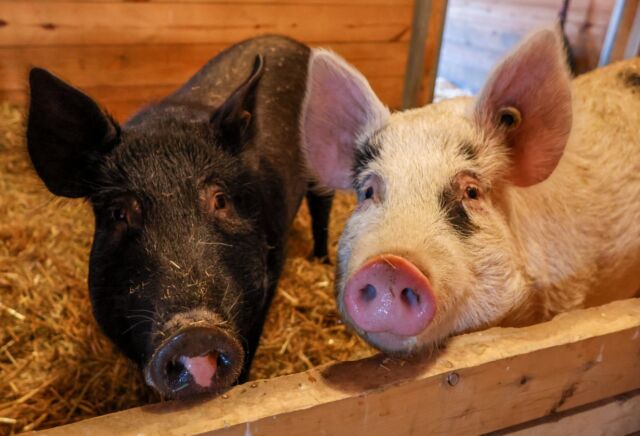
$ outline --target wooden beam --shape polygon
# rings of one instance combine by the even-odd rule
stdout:
[[[603,66],[615,61],[624,59],[626,50],[630,36],[632,36],[632,27],[634,23],[636,15],[640,13],[640,0],[617,0],[611,16],[600,58],[599,66]]]
[[[420,106],[430,103],[433,99],[434,86],[438,68],[439,58],[447,6],[447,0],[415,0],[412,29],[406,68],[402,105],[404,109]]]
[[[455,337],[435,357],[408,362],[377,356],[365,360],[339,363],[280,378],[251,382],[234,388],[219,398],[159,404],[129,410],[46,431],[50,435],[157,434],[263,435],[360,434],[387,436],[397,434],[454,434],[459,435],[485,433],[557,413],[629,391],[640,388],[640,299],[629,299],[594,308],[563,314],[548,322],[524,328],[497,328]]]
[[[30,47],[0,47],[0,89],[11,90],[26,90],[28,70],[35,65],[47,69],[78,87],[109,86],[135,86],[168,85],[179,86],[187,80],[208,61],[230,44],[157,44],[54,47],[50,46]],[[327,43],[322,45],[337,52],[353,64],[370,80],[393,77],[402,81],[408,48],[406,43],[396,42],[392,43]]]
[[[637,6],[635,13],[635,17],[629,33],[627,45],[625,49],[624,56],[625,59],[629,59],[640,55],[640,6]]]
[[[572,409],[563,413],[547,417],[496,432],[489,435],[530,436],[543,435],[547,436],[561,436],[573,434],[583,436],[599,436],[605,433],[611,435],[629,435],[640,431],[640,389],[631,392]]]
[[[530,0],[524,1],[502,0],[450,0],[448,4],[446,24],[438,74],[459,86],[478,92],[492,68],[530,32],[555,22],[562,0]],[[597,66],[602,45],[614,0],[572,0],[568,12],[565,31],[569,40],[580,72],[588,71]]]
[[[146,105],[160,100],[176,90],[179,85],[147,85],[138,84],[134,85],[126,85],[110,86],[106,85],[88,86],[82,86],[81,89],[95,100],[119,121],[123,122],[140,109]],[[398,108],[400,104],[399,88],[403,77],[385,77],[373,78],[370,83],[373,89],[384,103],[393,108]],[[5,100],[20,104],[27,104],[27,90],[4,90],[0,88],[0,101]]]
[[[34,66],[44,67],[89,94],[121,121],[146,104],[161,99],[178,88],[204,64],[229,44],[139,44],[139,45],[0,47],[0,99],[21,103],[26,102],[28,70]],[[323,45],[339,53],[366,75],[373,89],[386,104],[395,108],[400,107],[400,92],[408,47],[404,42],[387,43],[328,43]]]
[[[403,4],[381,4],[365,5],[346,2],[339,4],[307,4],[303,2],[277,2],[248,4],[201,2],[150,2],[142,1],[92,2],[35,0],[25,1],[4,1],[0,2],[0,46],[85,45],[142,44],[195,44],[218,43],[230,44],[261,34],[284,34],[311,44],[322,42],[386,42],[408,40],[411,20],[411,6]]]

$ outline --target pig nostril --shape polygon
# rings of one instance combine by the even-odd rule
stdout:
[[[184,365],[179,361],[174,361],[172,360],[167,363],[167,365],[165,369],[169,385],[175,388],[176,387],[183,385],[188,382],[189,377],[189,373]]]
[[[362,297],[365,302],[370,302],[375,299],[377,295],[377,291],[375,287],[371,284],[367,284],[367,286],[361,289],[361,291]]]
[[[230,366],[231,365],[231,361],[227,355],[223,353],[219,353],[218,356],[218,365]]]
[[[419,304],[420,302],[420,296],[411,288],[404,288],[401,293],[401,298],[410,306],[415,306]]]
[[[177,362],[172,360],[167,363],[166,369],[166,373],[168,377],[172,379],[176,376],[180,374],[184,369],[184,365],[180,362]]]

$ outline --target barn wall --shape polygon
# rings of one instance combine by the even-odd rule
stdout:
[[[413,5],[411,0],[234,0],[0,0],[0,99],[26,101],[26,73],[31,65],[43,66],[94,96],[119,119],[124,119],[143,104],[166,95],[186,80],[209,59],[229,45],[245,38],[267,33],[282,33],[312,45],[330,47],[356,65],[370,80],[374,89],[387,104],[397,108],[400,104]]]
[[[492,67],[503,56],[528,32],[552,23],[556,20],[563,0],[450,0],[443,39],[442,53],[438,75],[443,76],[460,86],[476,91],[481,87]],[[567,18],[566,32],[574,52],[579,73],[594,68],[597,64],[613,6],[615,0],[571,0],[570,7]]]

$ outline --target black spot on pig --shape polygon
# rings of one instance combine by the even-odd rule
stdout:
[[[442,191],[439,197],[439,203],[441,208],[445,213],[447,221],[458,235],[464,238],[471,236],[476,229],[462,203],[461,199],[457,194],[455,189],[452,185]]]
[[[352,172],[354,179],[360,174],[365,171],[369,164],[380,156],[380,147],[376,144],[370,138],[361,146],[356,149],[353,167]]]
[[[630,88],[634,92],[640,92],[640,73],[630,70],[626,70],[619,73],[619,77],[623,82],[626,87]]]
[[[460,150],[463,156],[468,160],[475,160],[477,157],[477,153],[475,147],[469,142],[465,141],[460,144]]]

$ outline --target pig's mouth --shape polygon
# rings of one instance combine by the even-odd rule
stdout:
[[[388,332],[363,332],[362,336],[365,341],[376,348],[391,356],[401,358],[409,358],[414,356],[417,352],[417,338],[414,336],[403,336]]]
[[[153,388],[166,398],[179,398],[204,393],[219,393],[233,384],[237,379],[242,369],[244,360],[244,352],[240,343],[232,332],[218,326],[205,326],[200,324],[184,327],[166,339],[157,347],[144,371],[147,384]]]

